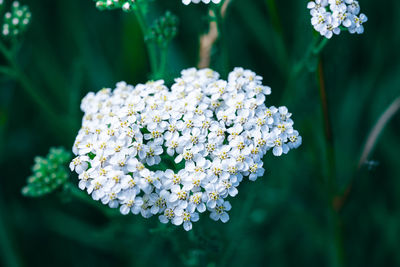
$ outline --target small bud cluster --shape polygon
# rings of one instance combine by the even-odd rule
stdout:
[[[24,196],[35,197],[39,197],[48,194],[52,192],[66,183],[68,179],[69,175],[68,171],[66,167],[71,158],[71,153],[62,148],[51,148],[46,158],[40,157],[35,157],[35,163],[32,169],[33,173],[27,180],[27,185],[22,189],[22,193]]]
[[[301,143],[301,138],[293,126],[291,116],[286,107],[266,107],[264,103],[271,90],[268,86],[262,85],[262,78],[251,71],[236,67],[229,75],[228,80],[219,79],[219,74],[209,69],[197,70],[193,68],[182,71],[182,76],[176,79],[170,91],[162,80],[140,84],[134,87],[123,82],[118,83],[116,89],[104,89],[96,93],[89,93],[82,101],[81,108],[85,113],[81,127],[73,147],[73,153],[78,156],[70,163],[70,168],[79,174],[79,187],[89,193],[94,200],[98,200],[112,208],[119,208],[122,214],[132,213],[141,215],[146,218],[157,215],[162,223],[183,224],[185,230],[190,230],[193,222],[199,220],[199,214],[208,211],[211,219],[225,222],[229,220],[230,203],[225,198],[237,196],[239,185],[245,176],[252,182],[264,174],[263,157],[270,149],[276,157],[288,153],[290,149],[297,148]]]
[[[221,0],[182,0],[182,3],[186,5],[189,5],[191,3],[197,3],[195,4],[202,2],[206,4],[208,4],[212,2],[212,3],[217,4],[221,2]]]
[[[170,12],[168,10],[165,15],[160,18],[156,20],[150,28],[150,30],[146,37],[146,41],[155,42],[161,45],[169,42],[176,36],[177,32],[178,18]]]
[[[4,22],[2,28],[2,35],[7,37],[9,36],[13,37],[17,36],[26,30],[27,27],[30,22],[31,18],[31,14],[29,10],[28,6],[21,6],[19,2],[15,0],[12,4],[11,11],[5,13],[4,18]]]
[[[363,23],[367,21],[366,15],[362,13],[360,15],[360,6],[358,1],[354,0],[315,0],[309,2],[307,6],[310,11],[312,17],[311,22],[315,30],[319,32],[323,36],[329,39],[335,34],[340,34],[341,30],[346,29],[352,34],[356,33],[361,35],[364,31]]]

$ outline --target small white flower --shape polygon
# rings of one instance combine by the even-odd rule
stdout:
[[[369,19],[365,16],[366,15],[361,13],[359,16],[353,16],[353,23],[349,28],[349,32],[352,33],[362,34],[364,31],[363,23],[364,23]]]
[[[344,0],[329,0],[330,8],[332,12],[345,12],[347,10],[347,6]]]
[[[70,164],[69,166],[72,172],[73,171],[75,170],[78,174],[80,174],[88,168],[89,157],[85,156],[79,156],[75,158],[74,158]]]
[[[121,202],[120,212],[124,215],[126,215],[130,212],[132,212],[134,214],[138,214],[141,210],[141,206],[143,205],[143,201],[141,197],[136,197],[136,195],[130,191],[127,192],[122,194],[119,198]]]
[[[276,132],[272,133],[268,141],[268,145],[271,147],[273,147],[273,154],[276,156],[280,156],[283,154],[281,153],[287,154],[289,150],[289,146],[285,143],[287,138],[286,137],[285,135],[281,135],[279,132],[275,131]]]
[[[196,192],[198,193],[195,193],[190,197],[189,202],[187,209],[190,212],[195,212],[196,210],[201,213],[205,212],[206,208],[205,201],[207,197],[206,196],[206,195],[201,192]]]
[[[221,201],[223,200],[219,201],[218,202],[214,208],[210,209],[211,211],[210,218],[216,221],[220,220],[224,223],[226,223],[229,219],[229,214],[226,212],[231,210],[231,204],[227,201]]]
[[[249,180],[254,181],[259,177],[261,177],[264,173],[265,171],[263,167],[263,162],[258,162],[260,163],[254,163],[249,166],[249,171],[248,169],[249,175]]]
[[[183,226],[186,231],[188,231],[192,229],[192,222],[196,222],[199,220],[199,216],[198,213],[195,212],[191,213],[185,210],[178,209],[175,211],[175,215],[173,219],[172,218],[172,223],[175,225],[181,225],[183,222]]]
[[[208,197],[207,203],[207,207],[211,208],[215,208],[217,201],[221,199],[221,195],[224,193],[225,189],[221,186],[220,185],[211,183],[211,184],[206,185],[205,189]]]
[[[351,1],[347,7],[348,12],[354,15],[358,15],[360,12],[360,6],[358,2],[359,1],[352,0],[354,1]]]
[[[293,133],[288,136],[289,141],[288,146],[292,149],[297,148],[301,145],[302,141],[302,138],[299,134],[297,130],[294,130]]]
[[[163,215],[160,215],[159,218],[160,222],[165,223],[167,223],[175,217],[175,213],[173,209],[171,208],[167,208],[166,210],[165,208]]]
[[[151,204],[151,208],[150,210],[152,214],[156,214],[163,211],[166,208],[170,193],[166,190],[161,190],[161,191],[159,194],[155,193],[150,194],[149,201],[150,206]]]
[[[145,147],[144,151],[146,154],[146,163],[150,166],[157,164],[159,164],[161,160],[160,156],[163,152],[163,150],[160,143],[158,142],[149,142]]]
[[[326,6],[328,6],[328,0],[316,0],[314,1],[309,1],[307,4],[307,8],[310,9],[310,13],[313,17],[315,13],[324,13],[322,12],[326,11]]]

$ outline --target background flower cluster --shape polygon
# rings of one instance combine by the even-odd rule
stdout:
[[[363,34],[364,30],[363,23],[367,21],[367,16],[360,12],[360,6],[358,0],[317,0],[313,1],[310,1],[307,6],[310,10],[311,17],[311,22],[315,30],[327,38],[331,38],[334,34],[338,35],[343,29],[347,29],[351,33]]]

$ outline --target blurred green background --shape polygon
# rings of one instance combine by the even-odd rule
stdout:
[[[332,38],[321,55],[333,135],[335,161],[331,165],[327,157],[317,75],[311,71],[304,71],[291,86],[287,86],[290,70],[294,63],[303,57],[314,37],[305,0],[276,1],[276,11],[272,0],[234,0],[229,7],[225,23],[230,67],[239,66],[251,69],[265,78],[263,83],[273,88],[266,105],[286,105],[293,114],[295,125],[303,137],[303,146],[278,159],[270,155],[265,158],[266,175],[255,182],[244,182],[239,188],[239,194],[232,202],[231,220],[226,224],[212,221],[205,215],[189,234],[180,227],[160,227],[157,217],[146,219],[133,215],[110,218],[87,204],[55,194],[40,199],[24,198],[20,193],[31,171],[34,156],[46,154],[51,146],[63,146],[70,149],[79,127],[82,114],[79,109],[80,99],[88,92],[111,86],[121,80],[136,84],[148,80],[149,66],[142,34],[134,15],[116,11],[98,11],[91,0],[23,0],[32,11],[32,22],[26,34],[18,60],[28,78],[57,111],[58,118],[49,119],[34,103],[17,82],[4,75],[0,78],[0,266],[300,266],[400,266],[400,115],[396,114],[384,129],[369,159],[377,162],[378,166],[357,166],[368,135],[380,116],[400,93],[400,19],[400,1],[393,0],[385,1],[360,0],[361,9],[369,18],[363,35],[351,35],[346,32]],[[199,36],[208,29],[206,5],[183,6],[180,0],[156,0],[151,5],[149,21],[170,9],[180,20],[179,34],[170,47],[166,80],[170,82],[184,68],[196,66],[198,61]],[[331,209],[327,179],[335,176],[339,196],[351,183],[351,190],[342,208],[336,213]],[[218,46],[212,53],[218,71]]]

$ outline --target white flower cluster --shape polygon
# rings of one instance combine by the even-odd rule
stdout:
[[[317,32],[329,39],[335,34],[337,35],[341,33],[341,29],[347,29],[352,34],[356,33],[361,35],[364,31],[363,23],[367,21],[366,15],[362,13],[360,15],[360,6],[358,1],[354,0],[316,0],[308,2],[307,6],[310,11],[312,17],[311,22]]]
[[[202,2],[206,4],[209,4],[211,2],[215,4],[217,4],[221,2],[221,0],[182,0],[182,3],[186,5],[189,5],[191,3],[197,3],[195,4]]]
[[[5,36],[16,36],[18,35],[25,30],[31,19],[31,14],[28,7],[26,6],[21,6],[19,2],[15,0],[12,4],[12,7],[10,12],[6,12],[4,16],[4,22],[2,28],[2,35]],[[4,1],[0,0],[0,5],[2,5]]]
[[[225,200],[228,196],[235,197],[238,193],[237,187],[244,177],[248,177],[252,182],[264,174],[262,157],[271,148],[275,156],[288,153],[290,149],[299,147],[302,139],[293,127],[291,116],[286,107],[266,107],[264,103],[267,95],[271,94],[271,88],[262,85],[262,78],[251,71],[238,68],[231,72],[227,81],[219,79],[219,74],[209,69],[197,70],[193,68],[182,71],[182,76],[176,79],[170,90],[164,85],[163,80],[132,86],[120,81],[114,90],[104,89],[96,93],[90,93],[82,100],[81,109],[85,112],[82,125],[73,147],[73,153],[78,156],[70,163],[70,168],[79,174],[79,187],[91,194],[94,200],[99,200],[113,208],[119,207],[121,214],[135,213],[147,217],[158,215],[161,222],[179,225],[183,224],[185,230],[190,230],[193,222],[199,220],[199,214],[209,210],[211,219],[225,222],[229,220],[230,203]]]

